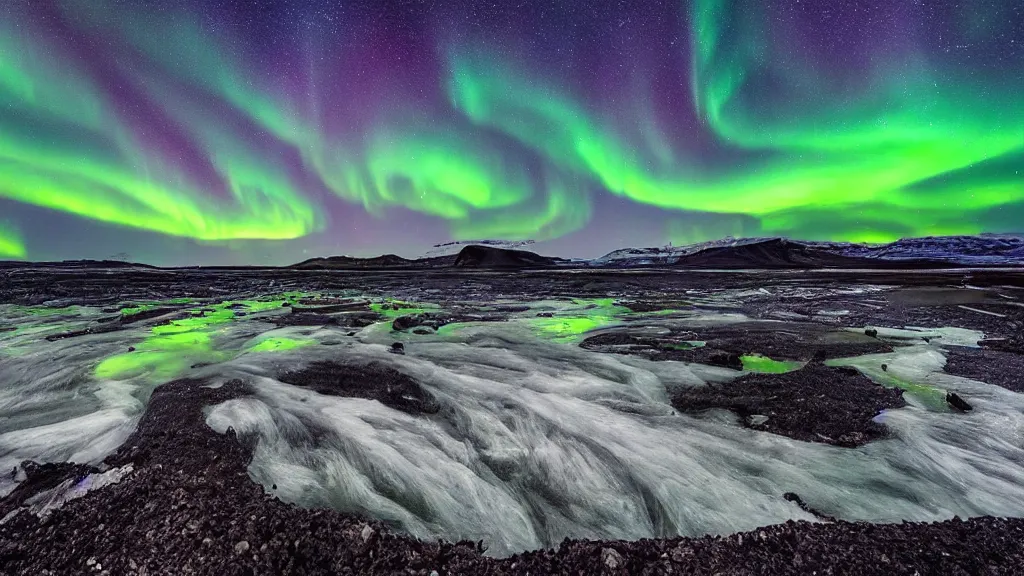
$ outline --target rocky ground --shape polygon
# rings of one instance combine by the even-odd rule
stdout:
[[[672,405],[682,412],[692,412],[715,408],[729,409],[739,415],[747,427],[784,435],[800,440],[854,447],[884,436],[886,428],[872,420],[881,410],[905,406],[901,390],[882,388],[855,370],[831,367],[813,363],[795,372],[780,374],[749,374],[725,385],[705,387],[678,392],[672,398]]]
[[[726,537],[676,538],[620,542],[565,541],[560,547],[498,559],[487,556],[479,543],[422,542],[394,532],[375,521],[328,510],[304,510],[276,499],[273,490],[252,482],[245,469],[252,456],[252,438],[218,434],[205,425],[203,407],[251,393],[241,381],[210,389],[202,381],[180,380],[158,387],[136,432],[100,466],[26,463],[12,473],[25,479],[0,505],[0,574],[439,574],[1016,574],[1024,563],[1024,520],[991,518],[882,525],[825,520],[819,523],[793,522]],[[857,372],[824,366],[823,359],[891,350],[893,343],[864,332],[840,331],[840,326],[957,326],[984,331],[983,349],[947,346],[947,372],[1021,391],[1024,273],[798,273],[712,275],[700,273],[492,273],[414,272],[371,273],[121,270],[100,274],[84,270],[0,270],[0,303],[109,306],[131,299],[209,298],[287,290],[330,290],[436,302],[446,311],[410,314],[396,330],[434,330],[452,321],[502,320],[503,309],[472,310],[474,302],[609,296],[636,310],[654,311],[696,306],[774,323],[769,331],[757,322],[651,336],[618,330],[587,338],[581,345],[597,351],[738,367],[739,357],[752,352],[809,363],[796,373],[747,375],[726,386],[676,392],[671,401],[680,412],[722,408],[734,411],[747,426],[804,440],[854,447],[886,434],[871,418],[880,410],[904,405],[900,392],[877,386]],[[384,365],[353,366],[327,362],[280,374],[280,380],[328,394],[370,398],[410,413],[428,413],[436,407],[415,381]],[[360,326],[383,318],[363,305],[312,301],[298,305],[283,324]],[[125,470],[120,481],[89,492],[41,518],[30,509],[62,489],[85,486],[100,473]],[[97,324],[115,331],[136,318]],[[795,493],[778,496],[801,503]]]
[[[245,469],[252,452],[246,438],[216,434],[203,423],[203,406],[247,394],[246,387],[237,381],[212,390],[201,382],[184,380],[165,384],[154,393],[147,413],[130,439],[103,463],[106,469],[132,464],[135,469],[119,482],[90,492],[41,518],[17,506],[33,493],[89,471],[71,466],[27,467],[28,481],[2,503],[6,521],[0,526],[0,570],[5,574],[59,575],[68,574],[210,574],[218,576],[264,574],[712,574],[1015,574],[1024,563],[1024,520],[988,518],[931,523],[882,525],[841,522],[813,523],[793,522],[726,537],[678,538],[624,542],[564,541],[557,549],[530,552],[502,559],[487,557],[478,543],[422,542],[391,532],[377,522],[325,510],[308,510],[284,503],[248,479]]]
[[[347,397],[356,397],[376,400],[389,407],[411,414],[429,414],[438,412],[438,407],[428,393],[410,377],[390,367],[374,362],[364,365],[351,365],[325,361],[314,363],[298,371],[286,372],[277,378],[282,382],[311,389],[320,394]]]

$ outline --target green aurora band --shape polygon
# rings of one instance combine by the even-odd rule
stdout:
[[[14,23],[24,15],[16,5],[4,9],[0,16],[0,198],[112,224],[205,241],[257,239],[288,240],[331,229],[331,214],[360,208],[375,216],[396,205],[447,222],[452,238],[554,239],[583,228],[591,220],[594,197],[606,192],[640,203],[709,219],[680,219],[665,231],[672,239],[693,242],[731,235],[774,234],[801,238],[882,242],[905,236],[978,233],[990,230],[993,211],[1024,202],[1024,92],[1018,78],[987,76],[936,63],[911,51],[896,51],[868,69],[858,90],[837,83],[773,32],[759,3],[752,0],[699,0],[681,5],[679,18],[689,40],[689,68],[678,73],[690,86],[692,110],[714,142],[736,160],[717,164],[675,145],[659,128],[658,115],[639,81],[635,107],[610,110],[532,66],[472,45],[440,44],[443,106],[413,105],[412,90],[389,84],[361,127],[328,129],[325,87],[350,81],[338,73],[340,59],[310,57],[298,86],[286,90],[255,62],[230,48],[231,41],[207,34],[187,12],[133,10],[118,19],[103,16],[117,7],[104,1],[69,0],[57,3],[69,22],[128,56],[110,67],[207,161],[218,186],[173,160],[124,114],[91,67],[68,55],[67,46]],[[27,249],[13,227],[0,225],[0,257],[27,258]],[[769,99],[757,92],[763,83],[786,87]]]
[[[827,95],[822,80],[803,70],[786,70],[782,77],[807,73],[782,114],[776,109],[762,115],[743,105],[746,77],[771,73],[754,54],[773,53],[773,46],[749,46],[754,33],[726,38],[724,30],[743,28],[724,20],[751,14],[728,1],[700,0],[693,4],[694,41],[693,92],[701,117],[720,140],[751,156],[746,169],[730,168],[731,174],[708,173],[696,161],[664,171],[651,170],[649,157],[616,138],[615,132],[570,95],[487,55],[453,55],[450,94],[453,104],[478,124],[503,131],[545,155],[559,165],[593,175],[610,192],[662,208],[755,216],[760,220],[760,232],[851,241],[887,241],[906,235],[975,234],[984,231],[976,215],[1024,199],[1020,165],[1006,160],[1024,160],[1024,95],[1018,87],[945,88],[938,79],[947,77],[908,62],[903,73],[880,76],[867,99],[845,105],[842,97]],[[821,222],[824,215],[831,230],[807,228],[808,223]],[[959,173],[958,183],[942,184],[942,178]],[[986,169],[986,163],[1003,164],[1004,170]]]
[[[5,223],[0,220],[0,258],[11,258],[20,259],[26,257],[26,250],[23,242],[16,229]]]
[[[203,240],[248,239],[284,239],[300,237],[314,228],[313,210],[298,191],[266,178],[255,168],[259,163],[226,154],[228,141],[207,151],[233,195],[232,202],[219,202],[183,181],[183,174],[160,174],[159,160],[139,155],[142,147],[117,120],[88,79],[61,66],[62,61],[5,28],[0,28],[0,100],[7,110],[0,117],[0,196],[105,222]],[[89,139],[95,145],[80,147],[80,139]]]

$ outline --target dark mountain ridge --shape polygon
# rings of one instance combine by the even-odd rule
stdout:
[[[692,268],[741,269],[806,269],[829,268],[938,268],[950,266],[947,262],[925,259],[905,259],[897,261],[850,256],[814,246],[779,238],[774,238],[760,242],[727,246],[717,246],[708,248],[683,256],[676,261],[674,266]]]
[[[861,244],[841,242],[812,242],[775,238],[724,239],[695,245],[620,249],[595,259],[567,259],[542,255],[529,251],[476,244],[466,245],[458,253],[411,259],[389,254],[368,258],[337,256],[313,258],[282,268],[304,270],[385,270],[454,268],[465,269],[583,268],[590,269],[656,268],[719,269],[924,269],[978,267],[1024,267],[1024,235],[1004,234],[984,234],[976,236],[906,238],[887,244]],[[76,260],[59,262],[0,261],[0,270],[36,267],[73,268],[118,268],[141,267],[155,269],[160,267],[119,261]],[[199,266],[187,268],[231,269],[274,268],[258,266]]]

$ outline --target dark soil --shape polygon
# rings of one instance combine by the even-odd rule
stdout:
[[[714,408],[728,409],[737,413],[747,427],[774,433],[800,440],[824,443],[847,447],[855,447],[885,436],[887,428],[871,420],[882,410],[906,406],[900,390],[881,387],[856,371],[812,363],[799,370],[784,374],[749,374],[727,384],[686,389],[675,393],[671,401],[673,406],[682,412],[696,412]],[[767,420],[761,423],[754,422],[752,416],[767,416]]]
[[[977,380],[1002,387],[1015,392],[1024,393],[1024,355],[1000,350],[967,348],[951,346],[946,348],[946,355],[947,361],[944,369],[946,373]]]
[[[98,489],[41,519],[23,510],[0,527],[0,573],[13,575],[120,574],[154,575],[373,574],[429,575],[590,574],[1016,574],[1024,561],[1024,520],[987,518],[930,523],[891,524],[790,522],[727,537],[652,539],[627,542],[564,541],[557,549],[530,552],[503,559],[486,558],[475,543],[424,542],[390,532],[379,523],[328,510],[309,510],[283,503],[250,480],[245,470],[253,452],[248,439],[216,434],[204,424],[203,407],[247,394],[246,386],[234,381],[214,390],[195,381],[182,380],[157,388],[136,433],[105,463],[113,467],[133,463],[136,470],[119,483]]]
[[[300,370],[282,374],[278,379],[286,383],[310,389],[325,395],[363,398],[377,400],[389,407],[411,414],[435,413],[440,409],[429,393],[410,377],[388,366],[375,362],[364,365],[342,364],[326,361],[314,363]]]

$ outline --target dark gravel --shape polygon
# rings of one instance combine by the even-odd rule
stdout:
[[[851,447],[858,446],[886,435],[886,428],[872,420],[881,410],[906,406],[901,390],[884,388],[854,370],[829,367],[814,362],[799,370],[784,374],[749,374],[729,383],[681,390],[672,395],[672,406],[683,412],[696,412],[714,408],[722,408],[734,411],[741,417],[745,426],[802,440]],[[754,416],[766,416],[767,420],[759,423]]]
[[[1024,355],[1000,350],[967,348],[950,346],[945,350],[947,362],[944,369],[947,373],[981,381],[1002,387],[1015,392],[1024,393]]]

